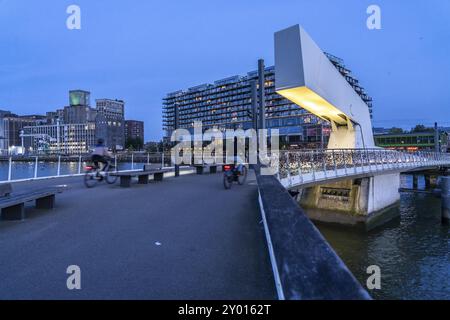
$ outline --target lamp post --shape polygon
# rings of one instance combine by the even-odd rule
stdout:
[[[179,104],[177,103],[175,103],[174,109],[174,129],[177,130],[179,126]],[[175,165],[175,177],[179,177],[180,173],[180,169],[178,164],[176,162]]]

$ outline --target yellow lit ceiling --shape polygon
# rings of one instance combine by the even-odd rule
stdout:
[[[347,125],[347,117],[344,113],[313,91],[305,86],[301,87],[297,87],[288,89],[279,90],[276,92],[293,102],[319,117],[326,120],[330,121],[331,120],[338,124],[343,125]]]

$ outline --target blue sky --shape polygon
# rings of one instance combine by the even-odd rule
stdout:
[[[342,58],[374,99],[374,125],[410,127],[417,123],[431,125],[435,121],[450,127],[450,0],[413,1],[349,0],[282,1],[230,0],[226,1],[178,0],[155,1],[143,0],[91,0],[51,1],[0,0],[0,108],[21,114],[42,113],[62,107],[68,103],[68,89],[84,89],[92,91],[92,98],[117,98],[126,100],[126,118],[145,120],[146,140],[160,139],[162,135],[161,112],[162,99],[166,93],[256,69],[257,59],[264,58],[267,66],[273,64],[273,32],[295,24],[301,24],[321,48]],[[379,4],[382,14],[382,30],[367,30],[366,25],[366,8],[371,4]],[[72,4],[80,5],[82,15],[82,30],[68,30],[66,26],[66,8]]]

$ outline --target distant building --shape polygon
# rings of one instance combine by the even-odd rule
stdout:
[[[141,139],[142,143],[144,143],[144,123],[143,121],[131,120],[126,120],[125,123],[125,137],[126,141],[129,139],[134,139],[138,138]]]
[[[69,105],[55,111],[47,112],[44,118],[24,127],[24,139],[27,145],[27,151],[46,153],[81,154],[90,152],[99,138],[103,138],[109,147],[115,148],[117,143],[123,143],[123,124],[111,121],[114,117],[110,111],[116,109],[108,104],[105,108],[99,109],[90,107],[90,92],[82,90],[73,90],[69,92]],[[122,129],[115,133],[110,127],[114,125]],[[120,111],[123,115],[123,102],[118,102],[121,106]],[[109,120],[105,119],[108,115]]]
[[[96,109],[97,113],[102,115],[105,119],[107,124],[107,133],[105,137],[105,143],[109,148],[121,150],[125,144],[125,125],[124,114],[125,102],[121,100],[103,99],[96,99]]]
[[[373,130],[373,134],[375,135],[388,134],[390,131],[390,129],[381,127],[374,127]]]
[[[61,123],[23,127],[25,138],[25,140],[29,140],[31,145],[31,150],[38,153],[53,154],[66,154],[70,155],[87,153],[96,144],[97,136],[105,133],[106,129],[106,123],[101,116],[97,117],[96,121],[76,124],[67,124]]]
[[[2,153],[10,152],[13,149],[21,147],[27,148],[31,144],[22,143],[21,133],[24,127],[29,126],[33,126],[37,124],[44,123],[46,120],[45,116],[35,115],[30,115],[20,116],[16,114],[11,113],[10,111],[0,110],[0,149]]]
[[[382,134],[374,135],[374,138],[376,146],[385,148],[390,149],[412,151],[419,151],[423,150],[434,151],[435,149],[435,132],[421,132],[419,133],[412,133],[390,134]],[[439,147],[442,152],[447,152],[448,134],[445,132],[440,132],[439,137]]]

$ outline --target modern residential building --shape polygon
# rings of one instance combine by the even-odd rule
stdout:
[[[409,133],[389,134],[375,134],[374,138],[376,146],[384,148],[397,150],[416,151],[425,151],[423,150],[434,151],[435,149],[435,133],[432,131],[428,132],[413,132]],[[442,152],[446,152],[448,147],[448,132],[439,132],[439,148]]]
[[[131,120],[126,120],[125,123],[125,140],[127,141],[130,139],[140,139],[143,144],[144,140],[144,123],[143,121]]]
[[[193,121],[201,121],[205,130],[214,127],[223,131],[228,128],[240,128],[247,129],[252,127],[251,110],[251,80],[258,80],[258,71],[253,71],[244,76],[235,76],[216,81],[212,84],[205,84],[193,87],[186,90],[181,90],[170,93],[163,99],[163,129],[165,133],[165,140],[169,139],[173,130],[174,122],[174,109],[176,105],[179,109],[180,121],[179,127],[193,131]],[[265,83],[266,127],[279,129],[281,137],[281,145],[288,146],[292,148],[320,148],[326,146],[331,129],[328,122],[313,115],[275,92],[275,67],[266,67],[265,72]],[[327,56],[340,73],[343,74],[349,83],[368,105],[370,111],[372,107],[372,100],[344,65],[342,60],[331,55]]]
[[[114,150],[120,150],[124,148],[125,142],[125,125],[124,114],[125,102],[121,100],[103,99],[96,99],[96,112],[102,115],[106,119],[107,127],[107,133],[105,137],[105,142],[108,147]]]

